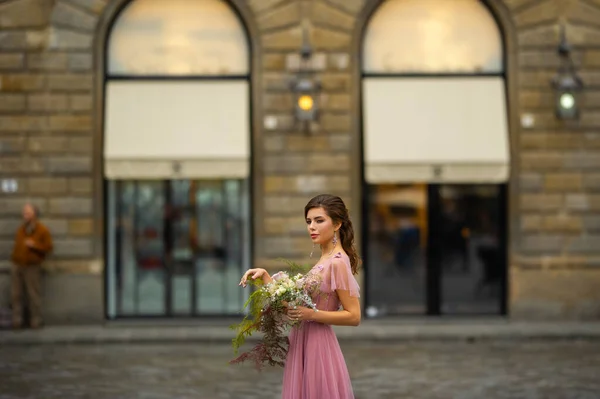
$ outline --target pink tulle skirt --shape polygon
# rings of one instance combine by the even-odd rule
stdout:
[[[293,329],[290,333],[290,346],[284,371],[282,399],[355,399],[348,370],[336,336],[331,326],[312,322],[303,322],[301,326]]]

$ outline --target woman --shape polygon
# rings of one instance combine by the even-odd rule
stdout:
[[[361,313],[359,299],[359,287],[353,275],[357,273],[360,260],[354,246],[354,233],[347,209],[340,197],[329,195],[319,195],[309,201],[305,208],[305,217],[309,234],[313,242],[313,251],[317,244],[321,249],[321,257],[308,274],[319,277],[320,287],[311,294],[316,310],[300,306],[289,306],[287,313],[291,319],[301,321],[300,325],[292,329],[289,338],[290,344],[284,372],[282,399],[353,399],[354,397],[349,374],[338,342],[331,325],[358,326],[361,319]],[[272,280],[266,269],[255,268],[247,271],[242,277],[240,285],[246,287],[248,278],[256,279],[260,277],[265,284]]]

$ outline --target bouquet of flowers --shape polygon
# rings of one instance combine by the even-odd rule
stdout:
[[[259,287],[250,295],[243,308],[249,307],[249,313],[240,324],[231,326],[237,333],[233,341],[234,352],[237,355],[246,338],[257,332],[263,333],[262,339],[249,351],[243,353],[231,361],[230,364],[238,364],[251,359],[259,370],[265,365],[276,366],[283,366],[287,353],[289,342],[287,336],[287,330],[298,323],[293,321],[287,317],[286,312],[287,306],[297,305],[317,309],[310,295],[318,284],[318,277],[308,274],[294,273],[293,269],[300,269],[298,265],[288,262],[293,272],[279,272],[273,275],[271,283],[263,285],[261,281],[248,280],[250,284]]]

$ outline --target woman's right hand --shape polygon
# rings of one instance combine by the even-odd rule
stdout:
[[[254,280],[260,278],[262,278],[263,282],[266,284],[270,282],[271,281],[271,277],[270,276],[266,270],[261,268],[252,268],[254,269],[250,269],[244,273],[240,282],[239,285],[245,288],[246,287],[248,278],[250,278]]]

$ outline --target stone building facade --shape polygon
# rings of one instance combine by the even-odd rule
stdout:
[[[507,311],[510,318],[550,318],[573,319],[600,317],[600,55],[600,0],[485,0],[500,25],[505,46],[511,162],[508,189],[508,284]],[[7,261],[22,204],[28,200],[38,205],[55,238],[56,251],[48,263],[44,289],[48,322],[100,322],[105,319],[106,201],[103,164],[104,49],[112,20],[127,0],[0,0],[0,177],[7,187],[16,182],[16,191],[0,193],[0,257],[4,273],[11,267]],[[231,0],[232,5],[247,26],[251,45],[252,123],[252,263],[270,266],[270,259],[280,256],[304,260],[311,249],[302,222],[302,207],[313,194],[325,191],[341,195],[346,200],[358,232],[362,229],[363,178],[361,145],[360,50],[365,25],[381,0]],[[322,82],[320,119],[310,135],[295,130],[293,114],[294,99],[288,85],[290,67],[303,42],[302,26],[307,26],[314,53],[314,65]],[[573,59],[585,84],[581,105],[581,118],[576,121],[560,121],[554,115],[555,95],[550,83],[558,65],[559,24],[566,23],[568,39],[574,47]],[[3,273],[1,292],[7,291],[7,274]],[[533,117],[534,125],[521,124],[524,118]],[[266,127],[267,118],[277,126]]]

